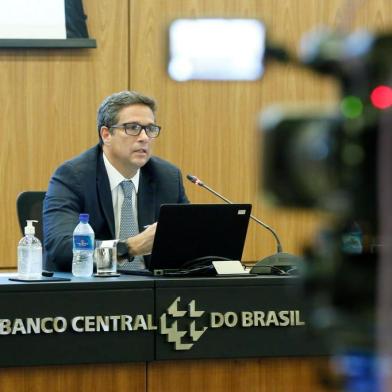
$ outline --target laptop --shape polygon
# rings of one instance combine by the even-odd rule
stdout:
[[[218,260],[241,260],[244,245],[251,211],[251,204],[165,204],[161,206],[152,251],[148,265],[148,270],[118,270],[123,273],[142,275],[172,275],[177,272],[181,275],[185,275],[189,272],[211,268],[211,261]]]

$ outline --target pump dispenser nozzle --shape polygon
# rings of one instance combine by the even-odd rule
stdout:
[[[34,235],[35,233],[35,228],[33,224],[34,223],[38,223],[38,221],[36,220],[26,220],[27,224],[24,229],[25,236],[26,235]]]

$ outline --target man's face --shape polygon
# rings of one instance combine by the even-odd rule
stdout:
[[[111,164],[127,178],[129,178],[135,174],[137,170],[146,164],[150,157],[152,152],[152,144],[154,139],[148,137],[144,129],[136,136],[131,136],[126,134],[123,128],[112,128],[112,134],[107,127],[101,127],[101,134],[104,144],[103,149]],[[149,125],[155,123],[154,115],[152,111],[148,106],[141,104],[135,104],[123,108],[118,114],[117,126],[127,123],[138,123],[142,125]]]

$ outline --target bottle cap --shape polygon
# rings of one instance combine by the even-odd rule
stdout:
[[[79,218],[80,222],[84,223],[88,223],[89,219],[89,214],[85,213],[83,213],[79,215]]]
[[[33,235],[35,234],[35,228],[33,224],[34,223],[38,223],[38,221],[36,220],[26,220],[27,224],[24,229],[25,236],[26,235],[30,234]]]

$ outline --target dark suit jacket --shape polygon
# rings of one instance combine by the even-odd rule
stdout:
[[[44,202],[43,213],[44,244],[45,250],[46,268],[63,271],[70,271],[72,262],[72,239],[73,231],[78,223],[80,213],[88,213],[90,217],[90,224],[94,230],[96,239],[115,239],[114,215],[109,180],[103,160],[102,149],[97,145],[59,167],[51,178]],[[156,157],[151,157],[145,166],[141,168],[141,172],[138,193],[138,220],[140,232],[145,225],[154,223],[158,218],[160,205],[166,203],[188,203],[183,185],[181,173],[178,168],[168,162]]]

